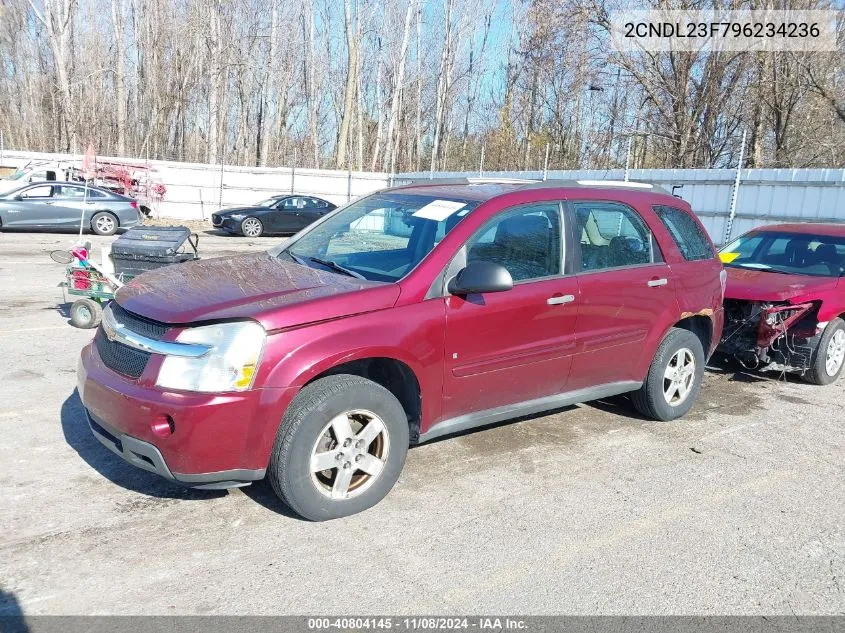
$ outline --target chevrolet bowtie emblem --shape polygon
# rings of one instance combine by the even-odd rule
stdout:
[[[113,322],[108,322],[104,321],[103,324],[104,331],[108,340],[113,342],[117,336],[117,330],[122,328],[125,326],[119,323]]]

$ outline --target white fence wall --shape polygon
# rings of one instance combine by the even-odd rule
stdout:
[[[845,222],[845,169],[741,169],[736,209],[731,235],[735,237],[759,225],[786,222]],[[629,180],[659,185],[689,202],[717,244],[723,243],[731,202],[731,196],[737,170],[719,169],[648,169],[644,170],[629,170]],[[625,180],[625,169],[611,170],[584,170],[548,171],[547,179]],[[543,172],[484,172],[483,177],[543,178]],[[402,173],[396,176],[397,184],[430,179],[431,173]],[[444,173],[434,173],[435,178],[464,177],[479,177],[479,172]]]
[[[168,188],[163,200],[154,210],[163,217],[200,220],[209,218],[211,214],[222,207],[246,205],[279,193],[294,193],[319,196],[337,204],[390,185],[388,174],[329,170],[224,166],[192,163],[151,160],[147,162],[137,159],[97,157],[102,160],[121,161],[136,164],[147,164],[156,171],[157,178]],[[0,165],[6,167],[20,167],[32,160],[66,161],[83,159],[80,155],[36,153],[5,150]]]
[[[434,178],[477,177],[479,172],[404,173],[393,177],[384,173],[352,172],[327,170],[225,166],[152,160],[148,162],[168,189],[157,210],[161,216],[182,219],[208,219],[211,213],[220,208],[252,203],[274,194],[291,192],[321,196],[337,204],[388,186]],[[845,169],[742,169],[731,235],[736,236],[758,225],[782,222],[845,222]],[[725,169],[650,169],[629,171],[630,180],[659,185],[688,201],[718,245],[724,241],[736,171]],[[80,155],[51,154],[5,150],[0,160],[3,166],[19,167],[31,160],[82,160]],[[547,179],[603,179],[624,180],[625,170],[548,171]],[[482,176],[543,179],[543,172],[485,172]],[[102,159],[140,163],[146,161],[103,157]]]

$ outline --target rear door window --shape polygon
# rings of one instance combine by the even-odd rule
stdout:
[[[714,258],[714,251],[709,239],[692,217],[686,212],[680,209],[662,205],[655,205],[653,209],[672,237],[685,260],[691,261]]]
[[[650,264],[661,257],[655,257],[652,234],[648,226],[634,209],[621,203],[598,201],[577,201],[572,203],[577,224],[576,235],[580,233],[581,271],[587,271],[618,268]]]
[[[86,193],[84,188],[72,186],[58,186],[53,189],[59,191],[54,191],[54,197],[81,199],[85,197]]]

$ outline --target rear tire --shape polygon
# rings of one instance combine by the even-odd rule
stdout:
[[[407,417],[400,403],[392,393],[376,383],[358,376],[339,374],[320,379],[302,389],[286,411],[278,431],[268,469],[268,477],[275,492],[295,513],[311,521],[321,521],[356,514],[373,506],[386,496],[397,481],[405,461],[409,443],[409,430]]]
[[[818,347],[814,351],[814,356],[811,370],[804,376],[807,381],[817,385],[826,385],[831,384],[839,378],[845,365],[845,322],[840,318],[835,318],[830,321],[820,339]]]
[[[631,394],[634,406],[639,413],[648,418],[660,421],[669,421],[683,416],[692,407],[700,392],[705,365],[705,357],[701,341],[691,331],[672,327],[659,346],[642,387]]]
[[[91,227],[93,232],[98,235],[105,236],[110,236],[114,234],[119,225],[117,218],[112,213],[100,211],[94,214],[91,220]]]
[[[70,320],[71,324],[80,329],[91,329],[97,327],[101,321],[103,309],[100,303],[90,298],[77,299],[71,306],[70,311]]]

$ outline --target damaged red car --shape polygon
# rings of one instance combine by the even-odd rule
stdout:
[[[722,249],[720,256],[729,273],[724,304],[726,324],[719,351],[735,359],[748,369],[796,373],[813,383],[821,385],[833,383],[841,375],[845,357],[845,284],[842,278],[845,273],[845,226],[829,224],[783,224],[762,227],[745,234]]]

